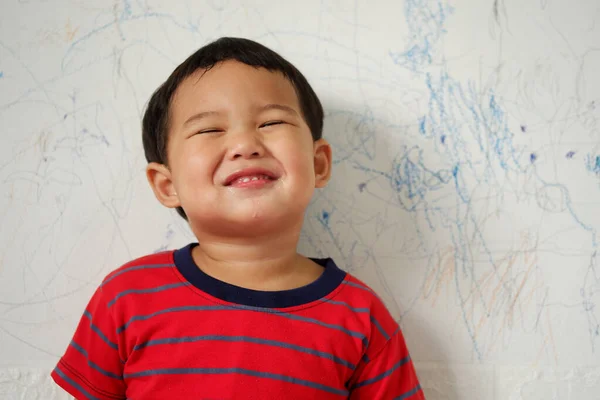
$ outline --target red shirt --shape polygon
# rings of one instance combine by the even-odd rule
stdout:
[[[192,244],[179,250],[159,253],[134,260],[108,275],[90,300],[71,342],[52,374],[56,383],[78,399],[370,399],[425,399],[400,329],[382,302],[369,287],[351,275],[338,268],[331,259],[313,260],[325,268],[322,275],[312,284],[291,290],[266,292],[237,287],[210,277],[196,266],[191,255]]]

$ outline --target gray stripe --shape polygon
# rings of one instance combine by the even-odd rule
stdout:
[[[119,334],[129,327],[133,322],[146,320],[159,315],[172,312],[191,311],[198,311],[221,310],[230,310],[233,308],[229,306],[183,306],[177,307],[169,308],[145,315],[136,315],[130,318],[125,324],[118,328],[117,327],[116,333]]]
[[[305,322],[313,323],[313,324],[344,332],[345,333],[350,336],[359,338],[364,344],[367,339],[366,336],[362,333],[350,330],[339,325],[331,324],[320,321],[312,318],[299,316],[291,314],[282,313],[278,314],[289,319],[297,320]]]
[[[88,365],[104,375],[111,378],[122,380],[121,376],[110,372],[103,369],[99,366],[90,360],[87,351],[80,346],[75,342],[71,341],[70,345],[83,355],[86,359]]]
[[[96,397],[95,397],[89,393],[80,385],[65,374],[57,367],[54,370],[58,375],[72,386],[78,390],[89,400],[102,400]]]
[[[346,390],[340,389],[323,385],[318,383],[305,380],[284,375],[238,368],[172,368],[168,369],[163,369],[147,370],[123,375],[126,378],[134,378],[154,375],[171,374],[230,374],[234,373],[256,377],[272,379],[286,382],[305,386],[322,390],[331,393],[346,396],[350,393]]]
[[[364,344],[367,340],[366,336],[362,333],[350,330],[342,326],[323,322],[314,318],[304,317],[284,312],[274,309],[257,307],[242,305],[236,305],[236,308],[239,308],[259,312],[264,312],[281,316],[290,319],[306,322],[336,330],[342,331],[350,336],[360,338]]]
[[[387,340],[391,339],[390,338],[390,337],[376,319],[371,315],[370,318],[371,322],[377,327],[380,332],[385,338]]]
[[[401,360],[397,363],[391,368],[387,371],[373,378],[368,379],[364,381],[358,383],[352,388],[354,389],[371,384],[380,380],[390,375],[397,369],[401,366],[405,364],[410,360],[410,356],[406,356],[405,358]]]
[[[104,281],[100,286],[100,288],[118,276],[125,273],[132,271],[144,269],[150,269],[170,267],[170,268],[174,267],[174,264],[149,264],[151,265],[146,265],[134,266],[126,268],[123,269],[115,273]]]
[[[85,309],[84,314],[90,321],[90,328],[106,343],[112,348],[116,350],[118,350],[118,345],[109,340],[96,325],[92,323],[92,316],[90,312],[86,310]]]
[[[366,291],[372,294],[376,294],[369,288],[356,283],[345,280],[342,283],[352,287],[358,288]]]
[[[131,294],[135,294],[156,293],[162,291],[180,287],[183,286],[189,286],[190,284],[188,281],[183,283],[179,283],[169,284],[157,287],[152,288],[138,289],[132,289],[123,291],[119,293],[108,303],[107,307],[109,308],[120,298],[127,295]]]
[[[370,312],[370,309],[365,307],[353,307],[347,303],[342,301],[329,300],[329,299],[324,298],[323,300],[328,303],[330,303],[336,305],[340,305],[346,307],[352,311],[354,312],[361,313],[366,313]]]
[[[419,383],[416,387],[409,391],[393,399],[396,400],[404,400],[410,397],[415,394],[421,390],[421,387]]]
[[[145,320],[164,313],[186,311],[211,311],[238,310],[242,309],[273,314],[281,316],[286,318],[310,323],[344,332],[350,336],[360,338],[364,343],[366,339],[365,335],[359,332],[349,330],[339,325],[329,324],[312,318],[304,317],[286,313],[273,309],[240,305],[234,306],[189,306],[175,307],[162,310],[146,315],[137,315],[132,317],[123,325],[117,329],[117,334],[121,333],[132,323],[139,320]]]
[[[167,344],[174,344],[187,343],[199,341],[215,341],[238,342],[245,342],[261,344],[289,349],[313,355],[330,360],[354,370],[356,367],[355,365],[330,353],[320,351],[310,348],[284,342],[266,339],[243,336],[204,335],[206,336],[185,337],[177,338],[168,338],[153,340],[134,346],[134,351],[149,346]]]

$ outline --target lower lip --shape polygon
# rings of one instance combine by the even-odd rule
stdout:
[[[230,187],[237,188],[259,189],[269,185],[276,181],[275,180],[259,179],[255,180],[251,180],[247,182],[243,182],[237,181],[228,186]]]

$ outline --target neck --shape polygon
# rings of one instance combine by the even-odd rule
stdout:
[[[194,232],[200,244],[193,249],[192,255],[195,262],[205,273],[218,279],[238,286],[262,290],[281,290],[285,286],[290,286],[292,280],[298,278],[299,267],[306,264],[306,259],[297,253],[297,248],[300,232],[300,226],[296,229],[290,229],[287,233],[278,232],[271,234],[256,235],[251,237],[218,237],[199,232]]]

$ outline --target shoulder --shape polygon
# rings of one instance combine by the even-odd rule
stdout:
[[[366,334],[369,339],[370,349],[370,353],[375,353],[385,345],[399,330],[399,324],[393,317],[385,303],[377,293],[368,285],[360,279],[349,273],[347,273],[339,292],[335,299],[351,305],[358,315],[362,316],[367,331]]]
[[[117,292],[140,283],[150,283],[164,279],[166,274],[172,277],[172,270],[175,266],[173,255],[175,250],[168,250],[142,256],[125,263],[105,276],[100,285],[99,289],[104,292]]]
[[[364,307],[368,307],[373,312],[379,314],[384,314],[391,318],[392,318],[384,302],[375,290],[374,290],[366,283],[350,273],[346,273],[345,279],[342,283],[343,286],[339,296],[352,300],[353,303],[359,303]]]

